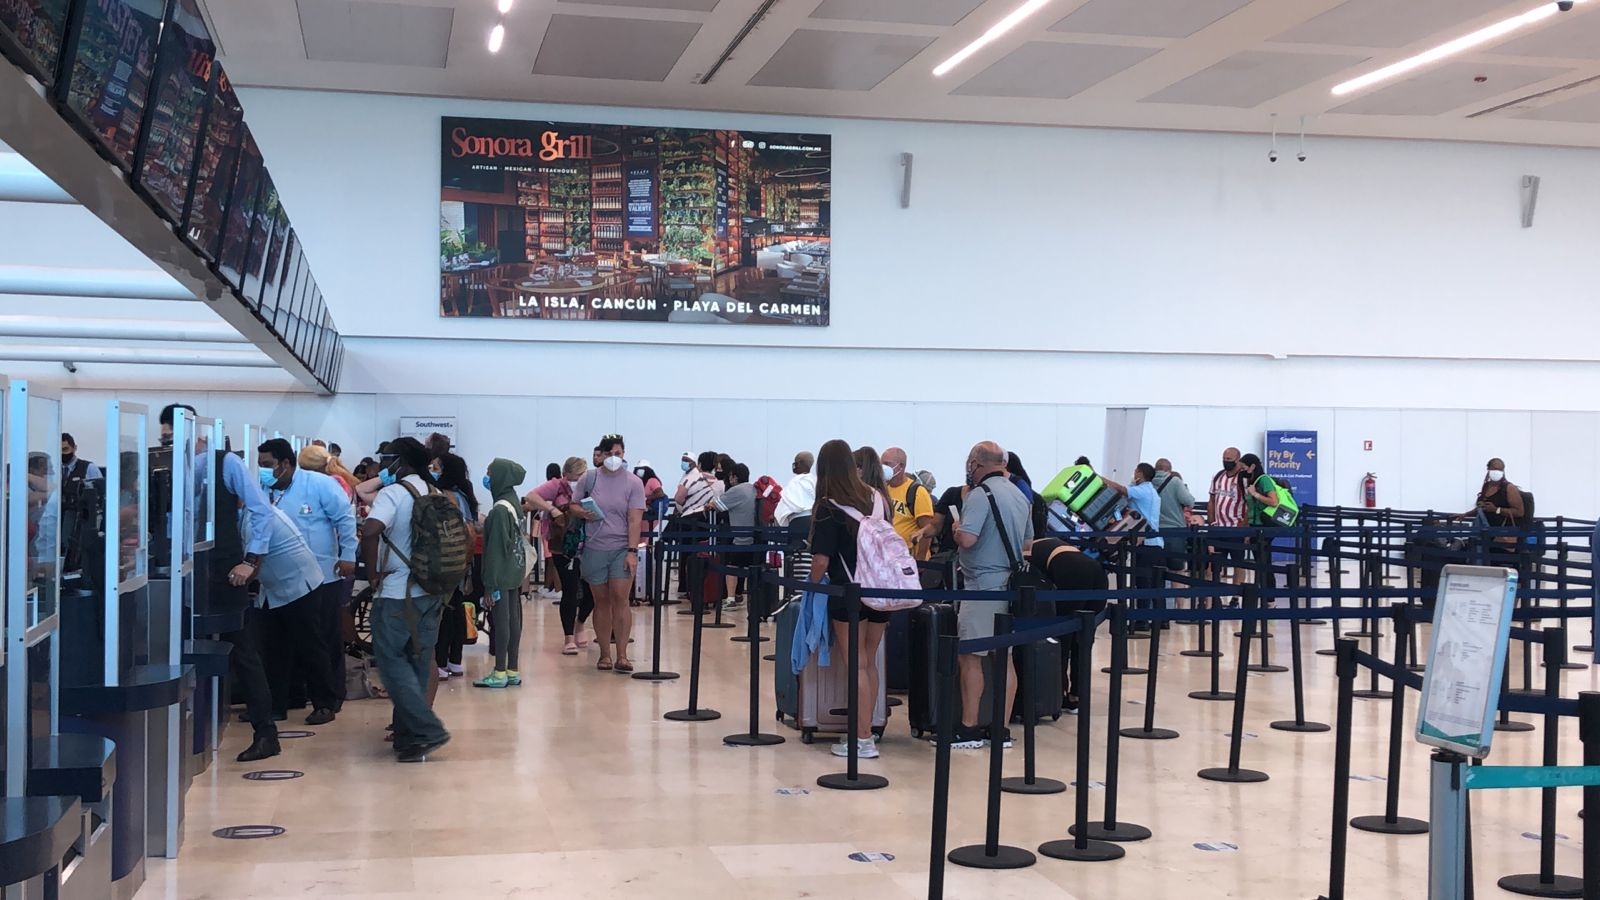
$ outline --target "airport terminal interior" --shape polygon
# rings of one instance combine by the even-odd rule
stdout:
[[[1600,690],[1594,545],[1600,534],[1600,309],[1593,302],[1600,219],[1600,0],[0,0],[0,674],[0,889],[5,900],[256,900],[260,898],[918,898],[964,900],[1457,900],[1525,896],[1600,899]]]

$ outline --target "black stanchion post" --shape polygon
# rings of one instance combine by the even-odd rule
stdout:
[[[765,570],[768,547],[765,538],[758,529],[751,552],[753,561],[747,569],[746,580],[747,603],[746,608],[747,619],[756,623],[754,629],[747,628],[747,634],[730,636],[730,641],[741,643],[764,643],[771,639],[761,635],[758,627],[770,617],[770,607],[767,600],[767,594],[764,590],[758,594],[755,582],[758,573]],[[757,598],[761,598],[760,605]]]
[[[1121,735],[1129,738],[1147,740],[1166,740],[1180,737],[1176,730],[1155,727],[1154,723],[1159,665],[1162,622],[1156,620],[1152,625],[1151,641],[1149,647],[1150,653],[1149,672],[1145,687],[1144,710],[1142,727],[1122,729]],[[1203,627],[1200,634],[1204,634]]]
[[[724,602],[713,600],[714,608],[713,621],[708,623],[703,627],[719,629],[731,629],[736,627],[734,622],[724,620]],[[719,537],[714,530],[711,540],[714,546],[722,541],[726,541],[726,545],[733,545],[736,539],[731,536]],[[715,567],[708,566],[716,576],[718,585],[725,584],[726,572],[716,571]],[[725,565],[727,558],[727,553],[722,554]],[[723,593],[720,589],[717,593]]]
[[[934,792],[930,849],[929,900],[943,900],[944,866],[946,856],[951,759],[951,747],[955,725],[955,716],[942,715],[938,725],[934,777]],[[948,710],[953,708],[959,691],[956,660],[957,656],[958,638],[952,634],[939,637],[936,667],[938,678],[938,692],[937,709]]]
[[[858,753],[859,716],[864,714],[871,718],[875,709],[861,710],[859,701],[860,649],[859,643],[861,596],[861,589],[858,585],[849,584],[845,596],[848,613],[847,687],[848,692],[847,715],[847,772],[822,775],[817,780],[818,786],[839,790],[873,790],[888,787],[888,780],[882,776],[860,773]]]
[[[1557,545],[1557,588],[1561,593],[1558,602],[1559,608],[1563,615],[1561,620],[1564,624],[1567,620],[1565,615],[1569,606],[1569,599],[1567,595],[1568,583],[1568,568],[1569,546],[1564,539],[1559,539]],[[1583,670],[1588,666],[1570,661],[1570,654],[1564,653],[1560,667],[1567,670]],[[1558,516],[1556,520],[1558,537],[1562,532],[1563,517]],[[1553,665],[1547,657],[1543,662],[1544,667]]]
[[[1273,561],[1275,538],[1268,537],[1263,539],[1259,530],[1257,536],[1258,555],[1257,562],[1256,591],[1262,609],[1274,608],[1277,591],[1277,576]],[[1287,667],[1271,663],[1270,657],[1272,632],[1268,621],[1262,621],[1259,633],[1261,642],[1260,663],[1250,665],[1250,671],[1258,673],[1279,673],[1288,671]]]
[[[1508,654],[1504,666],[1500,696],[1499,715],[1495,722],[1493,727],[1495,731],[1512,733],[1533,731],[1536,727],[1531,723],[1510,719],[1508,710],[1505,701],[1512,692],[1509,686],[1511,678],[1511,664],[1508,646]]]
[[[1211,701],[1230,701],[1235,697],[1233,692],[1220,690],[1220,662],[1221,656],[1220,615],[1214,615],[1210,623],[1211,638],[1213,648],[1210,660],[1210,681],[1209,690],[1190,691],[1188,695],[1191,699]]]
[[[713,709],[699,707],[698,703],[703,637],[703,618],[699,614],[704,601],[704,582],[705,560],[697,554],[689,559],[686,569],[691,580],[690,593],[694,624],[691,649],[691,664],[688,705],[686,709],[670,711],[664,714],[665,719],[673,721],[695,722],[712,721],[720,718],[720,712]]]
[[[1081,628],[1077,635],[1078,644],[1075,656],[1075,681],[1081,687],[1077,734],[1075,819],[1073,838],[1046,842],[1038,848],[1040,854],[1056,859],[1090,862],[1109,861],[1122,858],[1126,851],[1116,843],[1090,840],[1089,835],[1089,779],[1090,775],[1092,690],[1090,686],[1095,614],[1087,611],[1079,611]]]
[[[1255,586],[1244,586],[1244,604],[1246,613],[1239,642],[1239,658],[1237,664],[1233,715],[1228,767],[1224,768],[1209,768],[1201,770],[1198,774],[1202,779],[1230,783],[1257,783],[1267,781],[1269,776],[1265,772],[1240,768],[1250,650],[1255,618],[1249,614],[1259,611]]]
[[[646,582],[651,593],[652,621],[652,652],[651,669],[647,672],[635,672],[631,677],[637,680],[655,682],[674,680],[680,677],[678,673],[661,670],[663,627],[664,596],[663,557],[664,552],[661,548],[664,538],[658,538],[646,553]]]
[[[1037,756],[1036,735],[1038,700],[1035,696],[1037,672],[1037,643],[1028,643],[1018,647],[1021,671],[1017,702],[1022,711],[1024,762],[1024,776],[1001,779],[1001,789],[1006,792],[1031,795],[1063,793],[1067,786],[1060,780],[1036,777]],[[1038,605],[1035,588],[1027,585],[1019,591],[1018,612],[1027,619],[1037,615]]]
[[[1328,558],[1329,580],[1332,597],[1330,607],[1336,614],[1344,608],[1343,585],[1343,559],[1341,553],[1341,544],[1337,534],[1324,539],[1323,552]],[[1348,635],[1341,633],[1341,619],[1335,618],[1332,623],[1333,637],[1336,647],[1315,650],[1316,655],[1335,656],[1337,643]]]
[[[1406,693],[1403,685],[1396,678],[1394,696],[1391,702],[1385,811],[1382,815],[1359,816],[1349,822],[1352,827],[1368,832],[1396,835],[1428,834],[1429,822],[1398,815],[1401,773],[1401,755],[1405,740],[1403,734]],[[1403,639],[1411,625],[1405,606],[1392,606],[1396,639],[1393,661],[1396,671],[1405,671],[1407,641]]]
[[[1380,586],[1379,575],[1381,568],[1376,554],[1364,553],[1361,564],[1362,574],[1363,607],[1368,614],[1364,625],[1369,642],[1368,653],[1375,658],[1380,656],[1381,629],[1377,615],[1377,592]],[[1402,687],[1396,681],[1392,690],[1379,689],[1379,675],[1376,669],[1371,669],[1369,687],[1355,691],[1355,697],[1366,699],[1387,699],[1401,695]],[[1370,544],[1371,532],[1364,532],[1363,544]],[[1356,636],[1354,632],[1348,636]]]
[[[1584,897],[1584,879],[1555,873],[1556,809],[1556,787],[1541,788],[1540,872],[1504,876],[1496,882],[1502,889],[1519,894],[1538,897]],[[1560,672],[1567,645],[1565,627],[1545,629],[1542,636],[1546,661],[1550,663],[1545,672],[1545,699],[1553,705],[1545,714],[1544,724],[1542,765],[1549,768],[1558,765],[1559,713],[1554,710],[1553,703],[1560,698]]]
[[[775,593],[776,585],[766,582],[764,564],[759,562],[749,568],[747,592],[749,608],[747,618],[749,653],[749,727],[747,733],[730,735],[724,738],[724,743],[731,746],[771,746],[784,743],[786,739],[780,735],[760,732],[759,726],[760,710],[760,681],[761,656],[759,648],[759,619],[755,612],[757,603],[767,603],[769,593]]]
[[[1214,582],[1221,584],[1219,564],[1209,541],[1201,541],[1196,528],[1191,527],[1191,574],[1197,575],[1203,571],[1209,571]],[[1214,658],[1220,655],[1217,648],[1207,648],[1207,620],[1194,620],[1198,634],[1197,648],[1181,650],[1179,655],[1198,658]],[[1206,601],[1214,607],[1222,601],[1221,597],[1211,597]],[[1199,610],[1200,597],[1194,597],[1191,607]],[[1203,545],[1198,547],[1196,541]]]
[[[1371,614],[1377,603],[1376,594],[1372,591],[1378,582],[1376,570],[1376,561],[1371,552],[1372,538],[1371,529],[1364,528],[1359,532],[1358,547],[1358,579],[1362,593],[1361,606]],[[1378,627],[1374,618],[1361,619],[1361,628],[1357,631],[1345,633],[1349,637],[1370,639],[1375,642],[1369,646],[1369,652],[1377,656]],[[1374,674],[1374,685],[1377,678]]]
[[[1583,900],[1600,900],[1600,786],[1586,785],[1583,789],[1582,868]],[[1579,717],[1579,733],[1583,748],[1583,765],[1587,767],[1600,767],[1600,693],[1585,691],[1578,695]],[[1587,816],[1589,810],[1596,810],[1596,816]]]
[[[1353,639],[1340,639],[1336,645],[1337,689],[1331,837],[1329,891],[1320,900],[1343,900],[1348,846],[1348,811],[1353,718],[1353,687],[1356,674],[1355,652],[1357,645]]]
[[[1009,717],[1005,700],[1009,663],[1007,649],[1001,646],[989,655],[989,688],[991,693],[988,785],[985,840],[983,844],[962,846],[950,852],[948,861],[966,867],[984,869],[1014,869],[1032,866],[1037,860],[1033,853],[1023,848],[999,844],[1004,744],[1004,735]],[[1008,614],[996,615],[996,636],[1003,637],[1012,633],[1012,617]]]
[[[1304,682],[1302,639],[1299,628],[1291,628],[1290,634],[1291,648],[1292,691],[1294,710],[1294,719],[1274,721],[1269,726],[1275,730],[1300,733],[1317,733],[1326,732],[1330,729],[1326,723],[1307,721],[1305,717]],[[1291,611],[1297,608],[1295,598],[1290,598],[1290,607]]]
[[[1124,639],[1115,639],[1113,645],[1113,661],[1108,696],[1104,814],[1103,821],[1088,824],[1088,835],[1091,839],[1120,842],[1142,841],[1151,838],[1151,831],[1144,826],[1117,821],[1117,794],[1119,786],[1120,746],[1120,711],[1122,703],[1121,681],[1127,660],[1127,645]],[[1127,632],[1127,609],[1118,602],[1110,608],[1113,637]],[[1156,622],[1151,630],[1153,648],[1160,623]],[[1076,787],[1082,793],[1088,786],[1081,781]],[[1068,834],[1077,834],[1078,825],[1073,825]]]

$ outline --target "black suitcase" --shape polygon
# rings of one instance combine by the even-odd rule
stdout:
[[[911,629],[910,644],[911,680],[907,702],[909,723],[913,736],[920,737],[936,733],[942,712],[938,709],[939,679],[937,671],[938,638],[942,635],[955,635],[957,631],[955,608],[950,604],[926,603],[911,611]],[[1033,684],[1034,706],[1039,719],[1059,720],[1063,712],[1062,647],[1057,640],[1035,643],[1035,678]],[[989,723],[990,697],[986,684],[982,709],[978,718],[979,724]],[[1013,673],[1021,673],[1021,657],[1013,652]],[[959,693],[956,698],[954,714],[960,716]]]
[[[888,692],[903,693],[909,691],[911,678],[911,620],[914,610],[901,610],[891,613],[885,634],[886,668],[886,683]]]

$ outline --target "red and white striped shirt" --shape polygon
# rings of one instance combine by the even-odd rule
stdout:
[[[1246,503],[1239,484],[1237,473],[1221,470],[1214,477],[1211,484],[1209,501],[1212,523],[1220,527],[1241,527],[1245,526]]]

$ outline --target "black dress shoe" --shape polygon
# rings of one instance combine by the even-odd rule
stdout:
[[[426,761],[430,753],[442,747],[449,742],[450,738],[448,734],[438,740],[413,746],[400,752],[397,761],[403,763],[420,763]]]
[[[334,721],[336,717],[336,713],[331,709],[325,708],[319,708],[312,712],[305,721],[305,724],[311,726],[323,725]]]
[[[281,751],[280,745],[276,736],[268,737],[259,735],[248,748],[237,756],[235,761],[242,762],[252,762],[266,759],[279,755]]]

